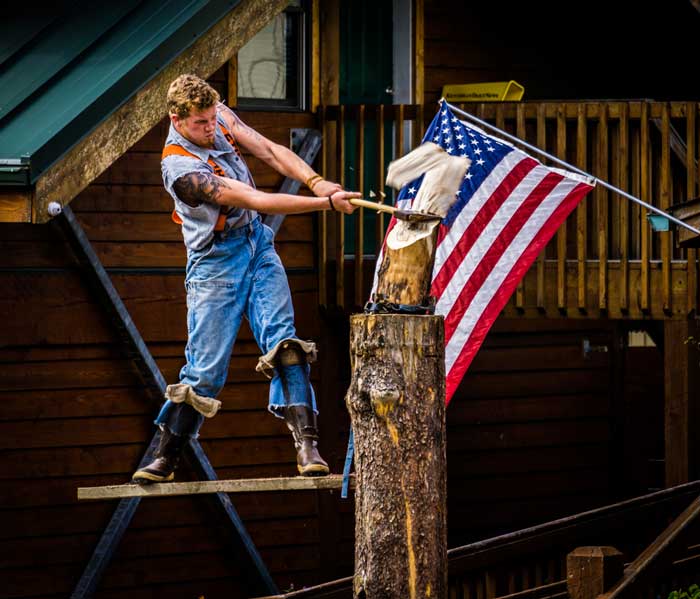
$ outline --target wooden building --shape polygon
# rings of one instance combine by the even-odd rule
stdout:
[[[675,0],[652,12],[629,1],[564,7],[558,2],[503,7],[435,0],[299,0],[211,2],[124,2],[107,9],[77,2],[75,11],[19,15],[6,30],[0,58],[0,511],[0,595],[7,598],[96,597],[239,597],[262,595],[348,576],[352,572],[353,504],[326,490],[232,495],[245,535],[201,498],[148,499],[136,507],[112,559],[102,564],[94,552],[119,506],[114,501],[77,503],[76,487],[125,483],[146,449],[158,405],[145,386],[93,276],[49,207],[55,201],[73,213],[166,381],[176,381],[186,338],[183,279],[185,256],[179,229],[170,221],[171,200],[163,188],[158,161],[167,128],[164,100],[168,82],[183,71],[205,75],[248,124],[277,142],[295,145],[310,129],[321,132],[324,144],[315,168],[365,194],[383,189],[386,163],[418,143],[445,84],[516,79],[526,87],[524,102],[469,105],[463,107],[662,209],[699,195],[700,83],[685,66],[694,56],[700,14],[688,0]],[[448,519],[450,548],[697,479],[696,411],[698,271],[696,250],[676,247],[677,232],[652,233],[643,209],[599,186],[577,209],[530,270],[490,334],[448,410]],[[321,446],[335,473],[342,469],[349,424],[343,401],[348,381],[347,316],[365,303],[384,222],[359,210],[351,217],[315,214],[286,217],[275,239],[290,280],[300,336],[319,342],[319,362],[312,370],[321,410]],[[254,370],[259,351],[245,325],[235,348],[221,413],[202,428],[201,446],[220,478],[293,475],[294,453],[286,427],[266,412],[267,381]],[[248,157],[258,187],[272,191],[283,185],[282,177]],[[251,556],[259,555],[269,579],[256,572]],[[180,478],[195,479],[200,474],[184,467]]]

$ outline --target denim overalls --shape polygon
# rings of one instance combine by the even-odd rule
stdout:
[[[214,150],[198,147],[179,134],[171,124],[166,144],[176,144],[202,159],[175,155],[162,159],[162,170],[165,187],[174,200],[176,209],[183,222],[182,231],[187,250],[186,276],[188,341],[185,351],[186,364],[181,368],[179,385],[169,385],[165,403],[155,422],[176,434],[196,437],[205,417],[214,415],[220,404],[216,398],[226,382],[232,350],[243,316],[247,318],[254,336],[263,354],[267,354],[286,339],[297,339],[290,290],[282,263],[274,248],[272,231],[253,210],[235,209],[228,215],[225,231],[215,232],[214,226],[219,215],[219,206],[205,204],[192,208],[178,199],[172,187],[178,178],[192,172],[212,173],[212,168],[206,162],[210,156],[224,171],[226,176],[252,184],[250,173],[242,157],[217,127]],[[268,409],[280,418],[285,401],[279,376],[274,372],[271,382]],[[289,405],[303,405],[310,401],[312,410],[316,411],[315,398],[312,389],[310,394]],[[179,403],[186,396],[187,402]]]

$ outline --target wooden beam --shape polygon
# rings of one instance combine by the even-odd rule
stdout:
[[[665,440],[665,475],[667,487],[687,482],[695,477],[697,472],[696,445],[694,441],[697,397],[697,381],[698,345],[700,338],[699,328],[695,320],[682,319],[675,321],[664,321],[664,387],[665,393],[664,412]]]
[[[96,487],[78,487],[77,492],[77,499],[82,500],[99,500],[132,497],[155,497],[222,493],[256,492],[339,489],[342,485],[342,475],[331,475],[322,477],[286,477],[230,480],[198,481],[175,483],[163,483],[148,485],[127,484]],[[351,479],[351,487],[354,487],[354,475]]]
[[[30,190],[26,191],[4,190],[0,190],[0,223],[27,223],[31,222],[33,192]]]
[[[321,50],[320,37],[320,0],[312,0],[311,7],[311,20],[310,24],[311,32],[311,68],[310,76],[311,84],[311,102],[310,111],[315,112],[321,103],[321,79],[320,70],[321,58],[320,54]]]
[[[175,59],[130,99],[103,122],[90,134],[78,143],[40,177],[36,184],[36,197],[33,222],[43,223],[49,220],[48,204],[55,201],[65,206],[162,119],[166,113],[165,100],[169,83],[181,73],[193,73],[206,78],[218,69],[288,4],[287,0],[243,0],[190,47]]]
[[[425,102],[425,42],[424,26],[425,20],[425,0],[415,0],[414,7],[414,38],[415,42],[414,61],[414,104],[422,104]]]
[[[230,107],[237,107],[237,96],[238,92],[237,88],[238,68],[238,56],[236,53],[228,62],[227,85],[227,97],[224,102]]]

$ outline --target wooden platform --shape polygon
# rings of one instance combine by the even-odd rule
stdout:
[[[178,483],[156,483],[149,485],[128,484],[97,487],[78,487],[77,496],[79,500],[97,500],[132,497],[169,496],[201,494],[223,492],[230,493],[272,491],[313,490],[340,489],[342,485],[342,475],[332,475],[321,477],[287,477],[229,480],[184,482]],[[350,476],[350,488],[354,488],[354,475]]]

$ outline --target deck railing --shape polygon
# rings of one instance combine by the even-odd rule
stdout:
[[[599,185],[578,206],[532,266],[505,310],[515,315],[538,316],[598,317],[602,314],[623,318],[684,318],[698,309],[697,250],[677,247],[675,226],[669,232],[653,232],[647,220],[647,210]],[[700,137],[699,103],[694,102],[600,101],[592,102],[550,102],[463,104],[457,106],[661,209],[698,196],[698,141]],[[433,106],[406,105],[324,106],[319,113],[326,149],[323,167],[327,175],[366,194],[371,190],[393,196],[385,186],[386,164],[418,144],[437,107]],[[376,250],[383,237],[385,218],[360,208],[351,216],[323,214],[320,223],[321,302],[361,305],[367,300]]]

